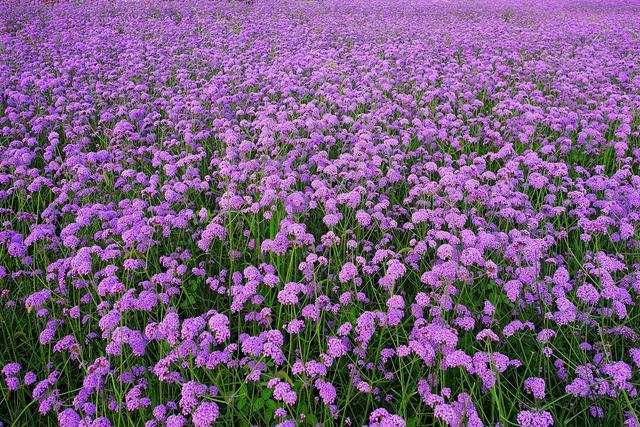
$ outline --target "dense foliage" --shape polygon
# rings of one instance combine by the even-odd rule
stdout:
[[[294,0],[242,2],[195,0],[157,1],[116,0],[39,2],[4,0],[0,5],[0,419],[7,425],[115,426],[252,425],[486,426],[617,425],[638,426],[640,374],[640,140],[640,4],[630,1]]]

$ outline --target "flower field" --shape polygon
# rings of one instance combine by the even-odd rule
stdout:
[[[253,2],[224,0],[62,0],[55,2],[2,0],[0,10],[0,426],[106,427],[111,426],[433,426],[640,426],[640,2],[619,0],[478,0],[257,0]]]

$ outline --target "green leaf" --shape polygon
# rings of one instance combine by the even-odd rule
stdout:
[[[239,388],[236,395],[239,398],[247,397],[248,391],[246,384],[243,383]]]
[[[264,389],[261,395],[261,398],[264,400],[268,400],[272,395],[272,390],[267,388],[265,389]]]
[[[254,411],[258,411],[262,409],[264,405],[264,400],[262,399],[255,399],[252,406]]]
[[[268,407],[265,411],[265,416],[264,420],[267,421],[272,421],[274,417],[275,409],[269,408]]]
[[[315,426],[317,422],[317,419],[315,415],[313,414],[307,414],[306,417],[305,421],[307,425]]]
[[[267,402],[267,407],[274,410],[274,412],[276,408],[277,410],[278,404],[274,400],[270,399]]]

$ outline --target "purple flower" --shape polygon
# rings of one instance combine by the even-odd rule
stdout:
[[[330,405],[334,403],[337,395],[336,390],[332,384],[326,381],[319,379],[317,379],[314,384],[318,390],[320,397],[325,405]]]
[[[78,427],[82,420],[80,416],[71,408],[68,408],[63,411],[59,413],[58,418],[59,425],[62,427]]]
[[[535,412],[529,411],[521,411],[517,417],[518,424],[522,427],[547,427],[553,425],[554,421],[550,413],[546,411]]]
[[[195,426],[200,427],[207,427],[211,426],[215,422],[219,415],[218,405],[212,402],[202,402],[195,410],[192,415],[192,421]]]
[[[382,408],[378,408],[371,413],[369,417],[370,427],[404,427],[406,423],[403,418],[395,414],[390,414],[386,409]]]
[[[350,262],[346,262],[342,267],[339,274],[339,278],[340,282],[344,283],[348,282],[354,278],[358,276],[358,270],[356,266]]]
[[[545,383],[544,379],[536,377],[530,377],[525,380],[524,384],[524,388],[527,392],[532,394],[536,399],[545,399]]]
[[[29,350],[54,356],[9,363],[21,349],[1,348],[3,386],[30,411],[56,416],[60,425],[107,426],[111,421],[153,427],[238,423],[237,403],[252,396],[245,423],[291,425],[312,423],[383,426],[405,425],[401,416],[430,413],[444,425],[514,424],[546,427],[570,413],[636,426],[634,408],[616,412],[617,400],[638,400],[636,369],[640,369],[636,308],[640,291],[640,245],[639,52],[640,10],[632,1],[562,2],[290,1],[65,2],[8,0],[0,3],[0,261],[0,301],[6,334],[38,339]],[[544,411],[522,403],[503,420],[493,411],[479,411],[483,393],[518,389]],[[18,417],[10,398],[0,405],[3,420]],[[418,398],[408,406],[391,388],[411,394],[416,381]],[[215,398],[219,381],[223,381],[225,398]],[[29,415],[37,426],[45,419]]]
[[[268,387],[273,388],[273,395],[276,400],[281,401],[289,405],[294,405],[297,400],[297,394],[291,389],[291,385],[286,382],[282,382],[277,378],[270,380]]]
[[[21,370],[21,367],[19,363],[12,362],[5,365],[2,369],[2,373],[6,376],[14,376],[18,374]]]

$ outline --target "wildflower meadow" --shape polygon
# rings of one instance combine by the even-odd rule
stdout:
[[[640,0],[71,0],[0,0],[0,426],[86,427],[279,426],[459,427],[640,426]]]

